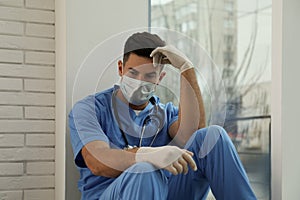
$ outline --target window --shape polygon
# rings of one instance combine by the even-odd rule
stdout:
[[[227,115],[224,126],[228,131],[241,157],[253,187],[258,198],[265,200],[270,199],[270,153],[269,148],[270,132],[269,128],[270,116],[270,111],[271,59],[271,26],[272,0],[257,1],[241,0],[208,1],[198,0],[190,0],[186,1],[182,0],[174,1],[168,1],[168,4],[160,4],[161,8],[168,11],[164,13],[164,18],[168,20],[168,25],[164,24],[163,27],[178,31],[198,42],[204,47],[210,56],[221,70],[224,81],[224,86],[227,92]],[[193,49],[190,49],[182,40],[177,40],[175,46],[177,46],[195,60],[201,60],[201,58],[193,57]],[[156,21],[158,7],[154,5],[151,9],[151,18]]]
[[[227,29],[231,28],[234,28],[235,26],[234,22],[232,18],[225,18],[224,21],[224,28],[229,28]]]
[[[164,26],[162,27],[166,26],[166,22],[164,18],[163,17],[159,17],[161,18],[158,18],[154,20],[151,22],[153,27],[155,27]]]
[[[194,3],[191,3],[187,4],[181,7],[180,6],[176,12],[176,19],[180,19],[189,15],[194,14],[192,13],[197,13],[197,5]]]
[[[224,67],[231,66],[233,63],[234,58],[233,60],[234,53],[230,51],[225,51],[223,55],[224,63]]]
[[[231,45],[233,42],[233,35],[224,35],[224,41],[225,45]]]
[[[234,5],[233,2],[229,2],[231,1],[227,2],[229,1],[225,2],[225,6],[224,7],[227,12],[233,13],[234,9]]]
[[[194,21],[189,21],[187,22],[183,22],[181,25],[180,30],[185,33],[185,32],[194,30],[196,27],[196,22]]]

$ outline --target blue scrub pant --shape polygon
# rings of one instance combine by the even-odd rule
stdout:
[[[163,200],[167,199],[174,200],[180,200],[184,199],[188,200],[205,199],[208,193],[210,187],[217,200],[251,200],[256,198],[250,186],[249,181],[235,149],[225,130],[221,127],[217,126],[209,126],[211,127],[199,130],[193,134],[186,145],[186,149],[194,152],[194,158],[198,168],[198,171],[189,170],[188,174],[173,175],[164,170],[156,170],[150,163],[138,163],[130,167],[123,173],[105,190],[99,199],[112,200]]]

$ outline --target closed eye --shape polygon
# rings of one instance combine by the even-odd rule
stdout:
[[[144,76],[148,79],[151,79],[156,78],[156,73],[149,73],[151,74],[147,74]]]
[[[131,75],[138,75],[139,72],[133,69],[130,69],[129,72]]]

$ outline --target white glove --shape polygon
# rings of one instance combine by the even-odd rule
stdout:
[[[175,146],[163,146],[161,147],[142,147],[137,150],[136,155],[136,162],[147,162],[152,164],[156,167],[160,169],[165,169],[175,175],[182,173],[186,174],[188,171],[188,166],[190,166],[194,171],[198,170],[195,162],[192,157],[193,153],[184,149],[181,149]]]
[[[181,52],[178,49],[171,45],[167,45],[163,47],[158,47],[151,52],[150,57],[153,57],[153,62],[155,67],[158,64],[163,64],[167,63],[166,58],[165,60],[165,56],[169,61],[175,68],[179,69],[181,73],[187,70],[188,69],[193,68],[193,65],[191,61]]]

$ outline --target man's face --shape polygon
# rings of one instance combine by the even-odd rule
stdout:
[[[154,67],[151,58],[142,57],[137,55],[133,53],[131,53],[128,59],[125,63],[125,64],[120,61],[118,63],[119,71],[119,75],[121,76],[125,75],[131,78],[148,82],[155,83],[155,84],[159,83],[165,74],[161,72],[162,66]]]

